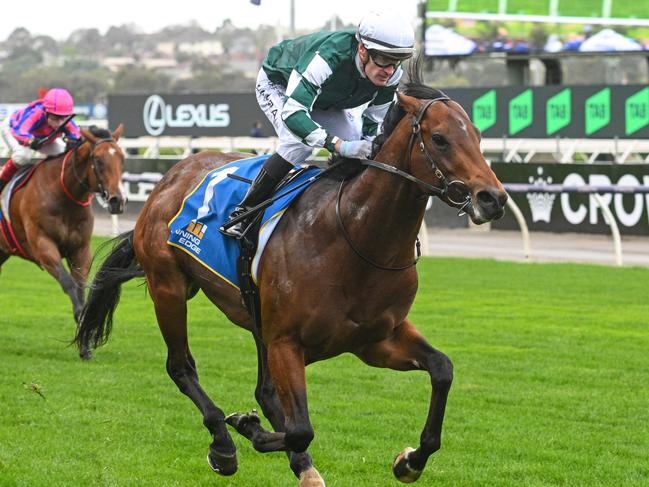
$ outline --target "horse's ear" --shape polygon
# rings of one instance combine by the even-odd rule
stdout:
[[[93,144],[97,143],[98,138],[88,130],[84,129],[80,129],[81,133],[84,139],[88,141]]]
[[[399,106],[407,112],[414,114],[418,113],[421,107],[421,102],[416,98],[397,92],[397,97]]]
[[[120,123],[120,125],[111,133],[112,137],[116,142],[123,134],[123,130],[124,128],[122,123]]]

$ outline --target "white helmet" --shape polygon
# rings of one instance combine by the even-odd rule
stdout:
[[[360,42],[369,50],[378,51],[390,57],[401,59],[406,59],[411,57],[414,52],[414,45],[415,37],[413,28],[407,21],[397,14],[383,14],[371,12],[362,19],[358,27],[356,38]]]

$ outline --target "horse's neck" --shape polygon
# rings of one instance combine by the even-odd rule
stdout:
[[[382,249],[393,256],[400,252],[409,254],[418,233],[425,209],[426,199],[413,183],[397,175],[369,166],[345,191],[341,211],[348,216],[342,220],[350,221],[350,233],[367,245],[371,245],[378,250]],[[393,166],[410,173],[407,163],[408,142],[402,143],[387,141],[374,159]]]
[[[87,179],[87,166],[89,163],[89,151],[84,147],[80,147],[67,154],[67,161],[64,156],[62,169],[63,173],[63,180],[65,187],[75,198],[80,199],[89,195],[89,187]]]

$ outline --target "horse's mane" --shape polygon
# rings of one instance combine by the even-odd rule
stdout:
[[[424,84],[422,71],[423,57],[420,55],[409,63],[407,74],[407,80],[403,82],[399,90],[403,94],[420,99],[435,99],[447,97],[442,91],[428,86]],[[385,118],[383,124],[382,133],[375,139],[373,154],[377,153],[385,140],[389,137],[405,114],[405,112],[395,100],[391,105]]]
[[[110,132],[106,129],[100,128],[94,125],[93,125],[87,128],[87,130],[93,135],[101,139],[112,139],[112,136]]]

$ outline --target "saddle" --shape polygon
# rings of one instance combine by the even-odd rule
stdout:
[[[237,271],[241,296],[244,304],[250,313],[254,323],[256,332],[261,331],[261,314],[259,294],[259,290],[254,280],[253,273],[253,260],[256,254],[259,241],[259,237],[263,211],[286,186],[310,167],[304,167],[295,171],[289,172],[279,183],[268,200],[243,214],[249,222],[243,233],[242,237],[237,240],[240,251],[237,261]],[[250,179],[249,184],[253,184]]]
[[[0,195],[0,226],[3,236],[9,247],[10,252],[14,255],[18,255],[28,260],[26,253],[18,241],[13,230],[10,218],[10,202],[13,195],[16,191],[25,185],[34,173],[38,166],[45,162],[45,158],[33,165],[20,167],[17,173],[5,187]]]

